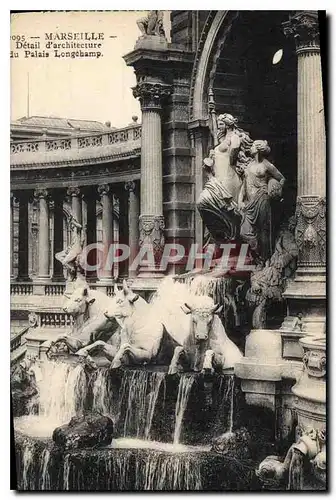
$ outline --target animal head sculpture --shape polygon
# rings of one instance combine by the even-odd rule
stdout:
[[[208,340],[215,314],[219,314],[224,306],[218,304],[214,304],[213,300],[209,297],[205,296],[199,296],[195,298],[193,304],[189,304],[185,303],[182,309],[186,314],[190,314],[191,316],[192,327],[194,336],[196,342],[199,342]]]
[[[89,297],[89,287],[85,284],[86,285],[76,287],[71,294],[65,293],[64,294],[65,299],[65,303],[63,307],[64,312],[71,314],[75,317],[86,313],[88,306],[92,304],[95,300],[95,298]]]
[[[108,319],[115,318],[118,320],[126,318],[132,315],[134,311],[134,306],[136,302],[139,298],[139,295],[134,293],[128,286],[126,280],[123,280],[123,285],[120,290],[115,283],[114,288],[114,296],[109,309],[104,312],[105,315]]]

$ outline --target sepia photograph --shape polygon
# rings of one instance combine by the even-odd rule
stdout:
[[[21,492],[168,492],[324,492],[328,491],[327,454],[326,182],[328,22],[326,10],[50,10],[42,11],[10,11],[10,339],[11,489]]]

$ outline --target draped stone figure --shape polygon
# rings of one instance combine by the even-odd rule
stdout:
[[[163,26],[163,12],[158,10],[153,10],[148,13],[147,17],[143,17],[139,19],[136,23],[142,34],[142,36],[158,36],[165,37],[165,34]]]
[[[252,141],[246,132],[237,127],[237,119],[229,114],[222,114],[217,117],[217,131],[216,136],[218,143],[205,160],[203,166],[208,178],[200,195],[197,206],[203,220],[213,239],[217,242],[223,242],[235,240],[239,235],[240,220],[241,216],[238,209],[238,198],[243,180],[243,175],[245,167],[251,159],[248,154]]]
[[[244,179],[239,193],[238,206],[242,216],[240,231],[241,239],[248,244],[254,255],[255,259],[261,263],[265,263],[272,253],[271,234],[271,200],[281,198],[282,190],[285,181],[284,177],[278,169],[265,158],[270,152],[270,148],[267,141],[258,140],[253,142],[251,149],[253,159],[246,167],[244,173]]]
[[[69,246],[65,249],[55,255],[55,258],[60,261],[67,270],[68,271],[70,280],[75,279],[77,274],[77,269],[79,265],[78,258],[82,252],[84,243],[84,237],[82,229],[82,225],[71,215],[69,220],[71,231],[71,240]]]

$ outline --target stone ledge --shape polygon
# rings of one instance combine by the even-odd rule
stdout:
[[[191,149],[187,147],[184,148],[180,147],[173,147],[169,148],[163,149],[163,156],[185,156],[189,157],[193,156],[191,152]]]

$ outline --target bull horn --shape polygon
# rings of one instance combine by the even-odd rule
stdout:
[[[64,293],[64,295],[63,293],[64,297],[68,298],[69,300],[70,298],[71,297],[69,293]]]
[[[192,311],[192,308],[186,303],[184,303],[185,306],[188,310]]]
[[[138,300],[139,299],[139,295],[138,294],[134,294],[132,298],[128,300],[131,302],[129,303],[133,303],[132,304]]]
[[[220,313],[223,307],[223,306],[218,303],[216,303],[213,308],[212,311],[215,314]]]

